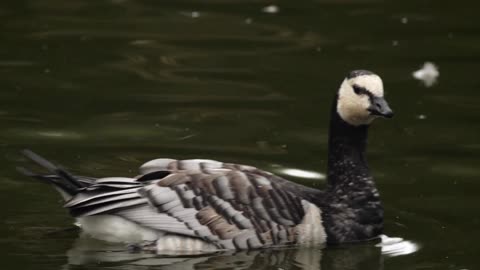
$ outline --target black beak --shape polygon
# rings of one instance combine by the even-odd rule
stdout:
[[[373,115],[381,116],[387,118],[392,118],[394,114],[392,110],[389,106],[385,99],[382,97],[378,97],[375,96],[371,97],[371,104],[369,108],[368,109],[369,112]]]

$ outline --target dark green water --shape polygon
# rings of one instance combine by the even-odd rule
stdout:
[[[9,1],[1,4],[0,85],[0,165],[0,254],[2,269],[334,269],[477,269],[480,237],[480,153],[480,103],[478,67],[480,56],[480,23],[474,1],[359,1],[275,1],[281,10],[273,15],[261,11],[268,1],[144,1],[122,0],[98,1]],[[369,157],[386,209],[386,235],[405,239],[394,252],[383,250],[374,243],[325,249],[293,249],[193,257],[160,257],[147,254],[129,254],[120,247],[78,238],[78,232],[71,230],[73,221],[61,206],[60,198],[52,188],[19,175],[14,168],[27,162],[17,153],[24,148],[30,148],[80,174],[98,176],[132,176],[143,162],[157,157],[206,158],[255,165],[308,185],[321,187],[325,180],[287,176],[281,172],[291,168],[325,173],[328,113],[332,97],[347,71],[358,68],[372,69],[383,77],[388,99],[397,114],[392,121],[377,121],[371,129]],[[439,82],[428,89],[410,74],[426,61],[434,61],[440,68]]]

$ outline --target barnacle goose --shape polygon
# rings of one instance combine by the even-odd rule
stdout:
[[[349,73],[342,83],[335,97],[332,107],[328,148],[328,181],[325,190],[318,190],[288,181],[268,172],[249,166],[202,159],[181,160],[167,159],[155,159],[140,166],[140,175],[131,178],[119,177],[95,178],[73,175],[29,150],[23,152],[26,157],[48,170],[51,174],[46,175],[34,173],[21,167],[23,173],[51,184],[60,192],[66,201],[65,205],[85,233],[95,238],[108,241],[127,243],[139,249],[160,252],[206,252],[230,249],[243,250],[292,245],[310,246],[317,245],[330,245],[362,241],[376,238],[383,230],[383,210],[378,192],[368,167],[365,155],[369,124],[377,117],[391,118],[394,114],[384,98],[382,78],[369,71],[357,70]]]

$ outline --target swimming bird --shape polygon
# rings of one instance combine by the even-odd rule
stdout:
[[[178,160],[165,158],[148,161],[139,168],[140,175],[133,177],[117,177],[97,178],[74,175],[29,150],[22,151],[26,157],[48,170],[51,174],[39,174],[20,167],[23,173],[51,184],[59,191],[65,200],[64,206],[77,221],[82,230],[91,237],[107,241],[126,243],[136,249],[163,252],[208,252],[222,250],[244,250],[293,245],[306,246],[335,245],[370,240],[378,237],[383,231],[383,209],[378,192],[368,166],[366,158],[367,133],[370,124],[378,117],[391,118],[393,113],[384,97],[383,82],[379,76],[367,70],[356,70],[349,73],[343,81],[334,98],[331,114],[328,147],[327,186],[322,190],[307,187],[287,180],[268,172],[251,166],[201,159]]]

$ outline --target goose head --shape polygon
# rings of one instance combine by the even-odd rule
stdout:
[[[369,71],[363,70],[356,70],[349,73],[342,83],[338,92],[336,109],[339,116],[347,123],[354,126],[368,125],[375,119],[379,117],[389,118],[393,117],[393,112],[384,97],[384,92],[382,79],[377,75]]]

